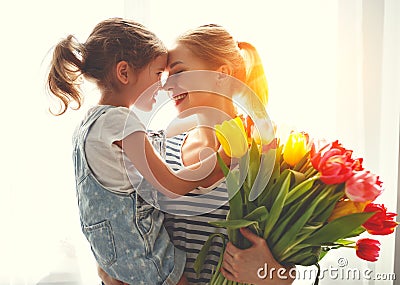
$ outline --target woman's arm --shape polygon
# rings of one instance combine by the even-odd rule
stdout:
[[[176,172],[175,172],[165,163],[152,146],[144,132],[139,131],[129,135],[122,141],[122,145],[118,142],[117,145],[122,146],[124,152],[135,167],[143,176],[149,182],[160,191],[170,197],[177,197],[180,195],[184,195],[199,186],[206,187],[215,183],[223,177],[223,173],[218,165],[215,152],[206,158],[197,163]],[[227,164],[230,165],[230,158],[224,152],[221,147],[218,152]]]
[[[98,275],[102,281],[103,284],[106,285],[129,285],[129,284],[115,279],[110,276],[97,264],[97,267]],[[182,275],[180,279],[176,285],[188,285],[185,275]]]
[[[98,275],[101,279],[103,283],[103,284],[108,285],[129,285],[123,282],[115,279],[114,279],[111,277],[97,264],[97,269]]]
[[[254,234],[249,230],[243,227],[240,232],[253,244],[250,248],[243,250],[236,248],[232,243],[228,243],[223,258],[223,262],[221,270],[222,274],[229,280],[245,283],[249,283],[257,285],[268,285],[292,284],[296,273],[290,270],[293,268],[281,266],[274,258],[264,239]]]
[[[188,131],[192,129],[198,125],[196,117],[193,114],[192,116],[182,119],[175,118],[174,120],[170,122],[170,124],[166,127],[165,132],[166,130],[166,137],[170,138]]]

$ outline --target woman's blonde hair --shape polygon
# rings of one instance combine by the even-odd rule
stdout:
[[[213,24],[199,26],[199,27],[189,30],[181,35],[176,40],[177,43],[183,44],[190,49],[193,54],[210,64],[211,67],[217,68],[222,65],[228,65],[232,70],[232,76],[247,84],[256,94],[265,107],[268,101],[268,86],[263,66],[259,54],[254,46],[246,42],[237,42],[227,30],[221,26]]]
[[[55,115],[60,115],[66,112],[71,103],[77,103],[76,110],[81,107],[83,100],[83,96],[80,91],[78,77],[83,74],[86,78],[95,82],[101,90],[114,90],[116,86],[114,77],[113,68],[119,61],[125,61],[129,63],[132,68],[139,71],[146,66],[157,57],[167,53],[167,49],[158,37],[142,25],[136,22],[119,18],[111,18],[98,23],[93,30],[84,44],[80,43],[71,35],[61,41],[55,46],[47,82],[47,86],[50,92],[56,96],[61,102],[61,110]]]

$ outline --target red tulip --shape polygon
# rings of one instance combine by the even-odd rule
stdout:
[[[373,216],[368,219],[363,225],[363,226],[370,234],[375,235],[387,235],[393,233],[395,229],[398,224],[394,219],[397,215],[396,213],[387,212],[387,208],[382,204],[378,204],[370,203],[365,207],[364,212],[377,212]]]
[[[246,116],[246,118],[244,120],[244,124],[246,133],[248,138],[251,138],[253,129],[254,127],[254,123],[250,116]]]
[[[379,256],[380,247],[380,242],[377,240],[366,238],[362,238],[364,239],[359,239],[356,244],[356,255],[360,258],[372,262],[377,260]]]
[[[278,143],[277,138],[274,138],[270,143],[263,145],[261,149],[262,151],[262,153],[266,153],[270,150],[272,149],[276,149],[278,145]]]
[[[311,160],[313,167],[320,172],[321,178],[320,176],[321,181],[327,184],[337,184],[342,183],[348,180],[353,174],[353,170],[362,170],[362,159],[352,159],[352,151],[346,149],[337,141],[327,145],[320,150],[316,153],[312,153]]]
[[[379,176],[375,175],[368,171],[363,170],[361,171],[357,171],[347,180],[345,188],[345,192],[347,197],[351,200],[355,202],[360,202],[373,201],[381,194],[383,190],[382,183],[379,179]]]

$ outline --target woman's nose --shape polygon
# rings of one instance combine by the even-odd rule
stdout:
[[[172,79],[174,78],[169,77],[167,79],[166,77],[162,85],[162,89],[166,91],[173,91],[173,90],[176,85],[176,80]]]

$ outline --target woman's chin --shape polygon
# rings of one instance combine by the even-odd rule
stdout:
[[[190,107],[188,107],[185,101],[185,99],[179,101],[175,101],[175,107],[178,113],[178,116],[181,116],[185,117],[188,115],[184,114],[190,111]]]

